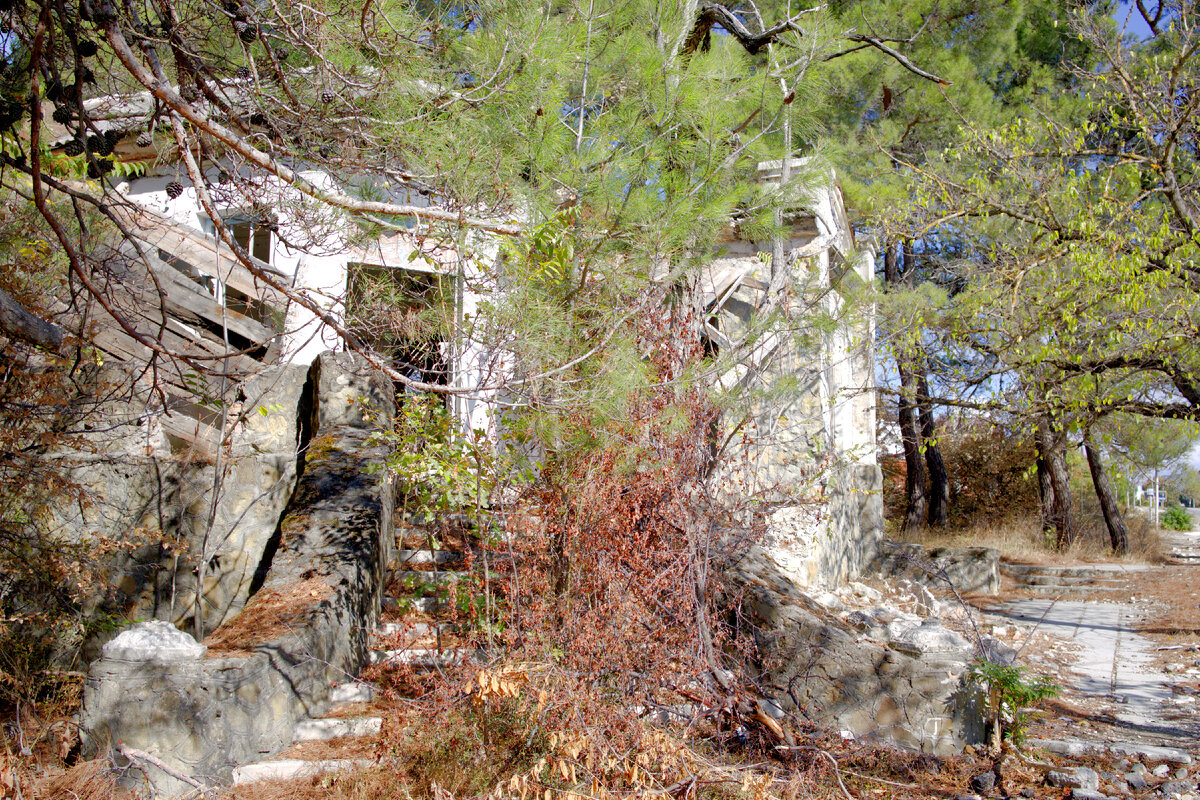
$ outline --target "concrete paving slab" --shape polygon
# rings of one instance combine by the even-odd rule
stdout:
[[[1162,719],[1161,708],[1172,699],[1167,676],[1154,667],[1154,644],[1148,639],[1134,632],[1131,625],[1141,617],[1141,610],[1132,604],[1053,600],[1038,598],[1007,603],[1000,607],[1000,613],[1016,621],[1034,624],[1042,631],[1073,642],[1080,647],[1079,659],[1073,666],[1074,688],[1087,695],[1109,698],[1120,704],[1116,714],[1118,720],[1138,726],[1150,726]]]

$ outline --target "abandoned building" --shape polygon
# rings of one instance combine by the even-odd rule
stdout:
[[[142,400],[113,411],[138,425],[139,435],[104,442],[101,449],[120,458],[63,462],[98,501],[94,507],[61,510],[59,523],[74,536],[115,535],[138,529],[167,533],[179,548],[146,545],[120,564],[111,597],[96,600],[111,613],[157,621],[79,644],[90,666],[83,715],[86,748],[95,753],[116,740],[149,750],[186,773],[237,781],[247,765],[282,750],[346,691],[338,685],[373,659],[369,645],[394,552],[393,493],[373,431],[391,424],[397,386],[346,348],[347,339],[373,343],[377,357],[405,378],[452,387],[488,387],[447,401],[458,425],[498,436],[505,415],[495,379],[507,369],[505,356],[446,324],[472,317],[489,295],[499,245],[477,233],[463,259],[452,245],[432,246],[420,221],[370,238],[277,180],[240,172],[236,184],[255,186],[254,199],[224,189],[232,166],[209,164],[203,173],[208,193],[252,269],[232,257],[192,186],[170,166],[138,172],[114,184],[118,213],[130,239],[108,255],[107,278],[117,311],[177,357],[168,361],[102,312],[91,321],[92,339],[108,370],[131,378]],[[793,172],[807,176],[783,215],[784,240],[750,242],[731,226],[698,279],[708,349],[719,358],[716,391],[768,387],[748,394],[751,423],[731,442],[739,457],[717,466],[720,480],[775,499],[762,541],[740,554],[730,569],[748,587],[746,613],[762,623],[762,684],[777,691],[780,714],[795,698],[786,676],[818,646],[831,654],[805,692],[811,710],[829,725],[945,753],[978,735],[958,698],[970,647],[935,631],[896,633],[896,642],[861,641],[840,621],[820,617],[805,594],[841,586],[863,574],[880,555],[883,523],[875,440],[874,335],[870,295],[875,259],[870,243],[855,241],[834,176],[797,159],[758,164],[758,181],[786,188]],[[283,600],[318,564],[337,581],[331,594],[300,601],[304,623],[214,654],[196,642],[215,630],[234,642],[241,610]],[[154,163],[153,146],[123,139],[116,155],[127,163]],[[114,121],[146,113],[135,98],[109,111]],[[435,202],[427,194],[394,188],[412,206]],[[154,785],[168,794],[187,787],[159,774]],[[318,186],[331,178],[315,171],[304,176]]]

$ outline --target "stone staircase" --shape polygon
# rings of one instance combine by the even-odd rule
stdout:
[[[428,527],[401,520],[396,514],[397,547],[391,566],[380,623],[373,632],[369,664],[402,664],[418,676],[465,663],[477,654],[456,641],[453,617],[470,564],[471,531],[459,529],[455,545],[420,549],[413,545],[436,541]],[[331,687],[329,710],[324,716],[301,721],[296,727],[292,747],[266,760],[243,765],[232,772],[235,786],[265,780],[284,780],[372,766],[378,762],[360,756],[382,731],[383,721],[374,684],[357,679]],[[352,756],[335,758],[307,756],[306,751],[327,756],[341,749],[353,752]],[[307,744],[316,742],[325,744],[317,750]]]
[[[1016,589],[1040,595],[1062,596],[1067,595],[1085,595],[1097,593],[1119,593],[1125,589],[1125,577],[1149,567],[1115,564],[1060,565],[1036,565],[1002,561],[1000,567],[1001,574],[1012,581]]]
[[[1200,532],[1170,532],[1164,531],[1160,535],[1164,556],[1168,564],[1179,565],[1200,565]]]

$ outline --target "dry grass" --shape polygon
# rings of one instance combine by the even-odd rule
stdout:
[[[1106,532],[1089,524],[1085,516],[1077,542],[1065,550],[1054,549],[1052,540],[1041,530],[1040,521],[1037,517],[1016,518],[1002,522],[986,522],[955,529],[924,529],[893,534],[898,541],[919,543],[928,546],[948,546],[952,547],[983,546],[998,550],[1009,560],[1032,563],[1104,562],[1109,563],[1161,563],[1163,559],[1158,534],[1141,516],[1129,515],[1126,520],[1129,529],[1130,549],[1125,556],[1116,556],[1111,551]]]
[[[31,777],[22,782],[20,796],[27,800],[62,800],[68,798],[75,800],[134,800],[135,795],[119,788],[117,784],[117,774],[105,760],[84,761],[72,767],[55,767],[47,768],[35,777]]]

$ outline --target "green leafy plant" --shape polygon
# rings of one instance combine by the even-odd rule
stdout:
[[[983,684],[988,696],[992,730],[992,746],[998,750],[1002,739],[1007,738],[1018,747],[1025,741],[1030,716],[1027,707],[1040,701],[1058,695],[1061,688],[1044,676],[1028,679],[1023,675],[1021,667],[981,661],[972,668],[972,675]]]
[[[1163,512],[1160,520],[1162,528],[1170,530],[1183,531],[1190,531],[1192,527],[1191,519],[1187,511],[1181,505],[1172,505]]]
[[[385,466],[401,483],[414,508],[421,510],[429,521],[441,513],[468,510],[483,504],[490,490],[494,474],[491,452],[480,431],[461,431],[439,396],[431,394],[405,395],[392,431],[378,436],[392,447]]]

